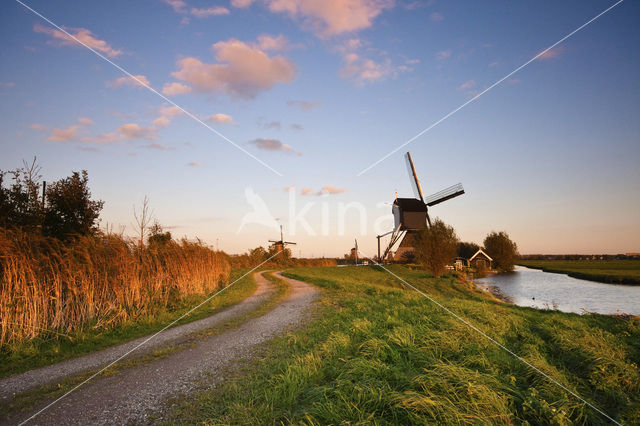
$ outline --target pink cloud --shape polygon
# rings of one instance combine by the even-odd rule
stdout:
[[[289,46],[288,39],[284,35],[280,35],[276,37],[270,36],[272,35],[263,34],[258,36],[257,40],[259,48],[265,51],[272,50],[277,51],[286,50]]]
[[[187,166],[192,167],[201,167],[202,165],[202,163],[198,161],[192,161],[188,163]]]
[[[324,185],[320,191],[314,191],[310,188],[306,187],[301,189],[301,195],[306,196],[318,196],[334,194],[338,194],[346,192],[349,189],[345,188],[338,188],[332,185]]]
[[[365,56],[361,53],[363,44],[359,39],[351,39],[336,48],[343,58],[343,64],[339,72],[340,76],[344,78],[353,80],[359,84],[371,83],[385,78],[391,76],[395,76],[399,72],[413,71],[412,67],[402,66],[397,67],[392,64],[390,59],[384,56],[384,52],[380,52],[383,56],[382,60],[377,61]]]
[[[275,139],[263,138],[259,138],[249,142],[250,144],[254,144],[260,149],[270,151],[278,151],[282,152],[295,154],[301,157],[302,153],[298,152],[295,152],[291,146],[283,143],[279,140]]]
[[[233,39],[227,41],[215,43],[212,47],[218,64],[208,64],[195,57],[187,57],[178,61],[179,70],[172,73],[174,77],[189,84],[199,92],[221,92],[233,97],[252,98],[256,96],[258,92],[269,89],[278,83],[286,83],[292,81],[296,74],[296,68],[290,60],[282,56],[270,57],[256,45],[252,45]]]
[[[148,139],[148,140],[157,138],[154,127],[152,128],[141,126],[136,123],[128,123],[119,127],[117,131],[122,139]]]
[[[164,2],[172,7],[174,11],[178,13],[182,13],[186,12],[186,9],[187,5],[185,1],[181,0],[163,0]]]
[[[324,193],[333,194],[337,194],[342,193],[347,191],[347,188],[339,188],[335,187],[332,185],[326,185],[322,188],[321,192]]]
[[[228,15],[231,12],[227,8],[220,6],[214,6],[216,7],[202,8],[193,8],[190,10],[190,14],[198,18],[206,18],[212,16]]]
[[[46,139],[50,141],[67,142],[76,140],[79,127],[78,125],[72,125],[65,129],[55,128],[51,130],[51,135]]]
[[[150,87],[150,84],[146,76],[142,75],[135,75],[134,78],[127,76],[120,77],[113,81],[106,83],[106,86],[112,88],[117,88],[123,86],[142,87],[146,86]]]
[[[320,37],[328,37],[350,32],[358,31],[372,26],[373,20],[385,10],[393,8],[395,4],[393,0],[262,0],[271,12],[284,13],[294,19],[301,21],[303,27],[308,28]],[[241,1],[242,7],[248,6],[251,2]]]
[[[36,24],[33,28],[34,32],[48,34],[61,45],[65,45],[79,47],[83,47],[75,39],[88,46],[93,49],[103,53],[110,57],[115,57],[123,53],[123,51],[113,48],[106,41],[95,38],[89,29],[81,28],[75,28],[61,27],[76,39],[69,36],[62,31],[46,27],[39,24]]]
[[[169,96],[183,94],[191,92],[191,88],[188,86],[178,82],[173,82],[171,83],[167,83],[163,86],[162,93]]]
[[[212,122],[220,124],[232,124],[233,122],[233,118],[227,114],[217,113],[218,114],[213,114],[207,119]]]
[[[290,100],[285,103],[289,106],[299,107],[301,109],[305,111],[309,111],[313,109],[318,106],[319,103],[316,101],[310,102],[312,101],[296,100]]]
[[[447,59],[451,57],[452,53],[452,51],[450,50],[444,50],[437,53],[436,54],[436,58],[438,61],[442,61]]]
[[[460,85],[458,88],[458,90],[465,90],[470,89],[476,85],[474,84],[476,84],[474,80],[468,80]]]
[[[253,0],[231,0],[231,4],[233,7],[240,8],[245,8],[250,6],[253,2]]]
[[[85,126],[89,126],[94,124],[93,120],[91,120],[90,118],[82,117],[81,117],[77,119],[79,123]]]
[[[430,14],[429,17],[431,21],[436,22],[442,21],[444,20],[444,16],[440,13],[438,12],[434,12]]]
[[[537,58],[537,59],[546,60],[552,59],[557,57],[564,52],[564,48],[565,47],[561,46],[556,47],[556,48],[544,51],[544,53],[540,54]]]
[[[160,108],[160,113],[162,116],[171,117],[177,116],[183,114],[183,110],[176,106],[168,106]]]
[[[161,116],[157,118],[152,122],[152,123],[154,127],[159,128],[163,128],[168,126],[170,122],[170,119],[165,116]]]

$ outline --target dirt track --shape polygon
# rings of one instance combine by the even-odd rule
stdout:
[[[312,285],[280,276],[290,284],[290,292],[276,307],[260,317],[249,320],[239,327],[221,334],[204,338],[192,346],[167,357],[126,369],[110,377],[97,377],[30,420],[28,424],[114,424],[145,423],[151,415],[156,416],[161,415],[167,399],[186,393],[198,385],[199,379],[205,379],[208,385],[222,381],[221,371],[233,361],[250,355],[251,348],[286,330],[293,328],[303,320],[317,293]],[[55,381],[65,376],[63,372],[100,366],[107,363],[127,351],[121,347],[110,349],[108,354],[99,353],[65,362],[63,367],[51,366],[0,381],[0,394],[2,399],[9,398],[6,389],[17,389],[21,387],[19,377],[24,376],[23,390],[46,377],[46,373],[40,370],[51,369],[52,374],[57,374]],[[163,344],[178,340],[180,336],[210,327],[225,320],[256,308],[267,300],[273,289],[270,283],[259,273],[254,274],[258,287],[256,293],[237,305],[211,317],[166,331],[174,331],[171,339],[164,338]],[[46,401],[29,413],[3,420],[2,423],[19,423],[53,401]],[[200,321],[208,321],[205,325]]]

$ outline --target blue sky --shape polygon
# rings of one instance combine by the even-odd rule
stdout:
[[[480,242],[490,230],[507,230],[524,253],[576,253],[640,251],[640,101],[640,4],[627,0],[406,147],[360,176],[359,172],[614,3],[609,1],[515,2],[352,0],[348,2],[309,0],[204,1],[188,0],[127,2],[29,1],[25,3],[199,118],[284,175],[280,177],[156,95],[134,83],[112,65],[71,40],[15,1],[0,4],[0,55],[0,169],[8,170],[37,155],[46,180],[56,180],[82,168],[88,170],[93,195],[105,201],[101,224],[125,225],[131,233],[132,207],[148,195],[156,217],[176,236],[199,237],[230,252],[241,252],[276,236],[273,229],[250,223],[237,232],[244,216],[252,210],[244,195],[248,187],[262,198],[275,218],[291,229],[290,195],[284,188],[294,185],[296,211],[313,202],[304,216],[316,235],[310,235],[299,221],[291,238],[299,243],[294,254],[335,256],[347,252],[356,236],[363,251],[373,254],[376,246],[374,222],[388,213],[394,196],[412,196],[402,153],[411,151],[426,194],[462,181],[468,193],[432,209],[431,214],[454,226],[463,240]],[[362,230],[356,206],[341,215],[339,207],[353,202],[365,208],[367,222]],[[343,233],[340,229],[340,216],[346,216]],[[390,227],[390,221],[378,223],[378,228]]]

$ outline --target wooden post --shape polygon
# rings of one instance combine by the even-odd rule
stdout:
[[[44,212],[45,207],[46,191],[46,181],[43,181],[42,198],[42,209]]]

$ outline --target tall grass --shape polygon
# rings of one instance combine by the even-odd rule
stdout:
[[[200,243],[187,241],[171,242],[158,248],[141,248],[120,235],[106,234],[76,238],[66,243],[36,234],[2,229],[0,233],[0,344],[23,341],[47,334],[64,334],[74,332],[89,323],[98,327],[116,326],[158,308],[167,307],[188,295],[207,293],[228,282],[229,264],[224,254],[212,250]]]

